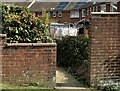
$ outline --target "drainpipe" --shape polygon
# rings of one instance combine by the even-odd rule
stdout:
[[[36,0],[31,1],[33,2],[26,8],[29,8],[34,4]]]

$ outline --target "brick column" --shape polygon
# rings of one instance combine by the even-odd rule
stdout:
[[[107,4],[106,5],[106,12],[110,12],[110,3],[109,3]]]
[[[98,6],[98,12],[101,12],[101,6]]]
[[[118,10],[119,13],[120,11],[120,0],[117,4]]]
[[[89,80],[90,85],[95,86],[93,85],[109,84],[107,83],[112,82],[114,84],[118,84],[120,81],[120,44],[120,13],[95,13],[92,15],[92,19],[90,21],[91,25],[90,34],[89,57]]]

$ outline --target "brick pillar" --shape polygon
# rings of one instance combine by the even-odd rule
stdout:
[[[98,6],[98,12],[101,12],[101,6]]]
[[[117,4],[118,10],[119,13],[120,11],[120,0]]]
[[[6,42],[6,34],[0,34],[0,47],[3,47]]]
[[[106,12],[110,12],[110,4],[106,4]]]
[[[120,82],[120,44],[120,14],[110,13],[111,14],[103,13],[97,14],[94,13],[90,21],[91,25],[90,33],[89,37],[90,36],[89,53],[89,81],[90,85],[94,86],[95,85],[106,84],[110,82],[117,84]]]
[[[0,34],[0,76],[2,76],[2,63],[3,57],[2,56],[3,52],[3,48],[6,41],[6,34]],[[0,81],[2,82],[2,77],[0,77]]]

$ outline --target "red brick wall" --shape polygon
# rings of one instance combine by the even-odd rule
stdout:
[[[108,3],[107,5],[106,3],[106,12],[110,12],[110,6],[112,6]]]
[[[98,15],[93,14],[91,19],[90,22],[91,23],[90,36],[89,34],[91,41],[90,40],[89,50],[89,81],[91,85],[95,84],[96,82],[100,83],[100,81],[104,81],[102,82],[105,83],[105,81],[111,81],[115,83],[116,83],[120,82],[120,14],[104,14],[100,13],[102,14],[96,14]]]
[[[34,43],[20,43],[16,44],[8,44],[0,50],[1,51],[2,63],[2,82],[5,83],[7,82],[8,83],[20,85],[23,84],[37,83],[50,86],[55,86],[56,80],[55,82],[56,72],[56,44],[54,43],[44,43],[40,44]]]
[[[118,10],[119,13],[120,11],[120,0],[117,4]]]

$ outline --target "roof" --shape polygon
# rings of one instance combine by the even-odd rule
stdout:
[[[31,11],[37,11],[35,12],[40,11],[44,11],[42,10],[47,11],[51,9],[49,8],[55,8],[58,3],[59,2],[36,2],[28,9]],[[6,2],[4,3],[10,4],[14,4],[14,5],[27,7],[32,3],[30,2]]]
[[[78,2],[70,2],[66,8],[65,10],[72,10],[76,4]]]
[[[47,11],[52,11],[67,10],[76,10],[86,8],[92,6],[94,6],[105,3],[107,2],[95,2],[97,3],[91,2],[82,2],[87,0],[81,0],[81,2],[67,2],[69,3],[65,2],[35,2],[29,9],[29,10],[34,12]],[[27,7],[32,3],[30,2],[6,2],[4,3],[14,4],[14,5]],[[68,4],[65,4],[66,3]]]
[[[61,10],[66,10],[64,9],[68,6],[69,2],[59,2],[55,8],[55,10],[58,10],[56,11]]]
[[[80,9],[85,8],[92,6],[93,6],[93,2],[89,2],[84,5],[80,7]]]
[[[47,11],[48,11],[52,8],[55,8],[58,3],[59,2],[36,2],[30,7],[30,11],[44,11],[42,10]]]

